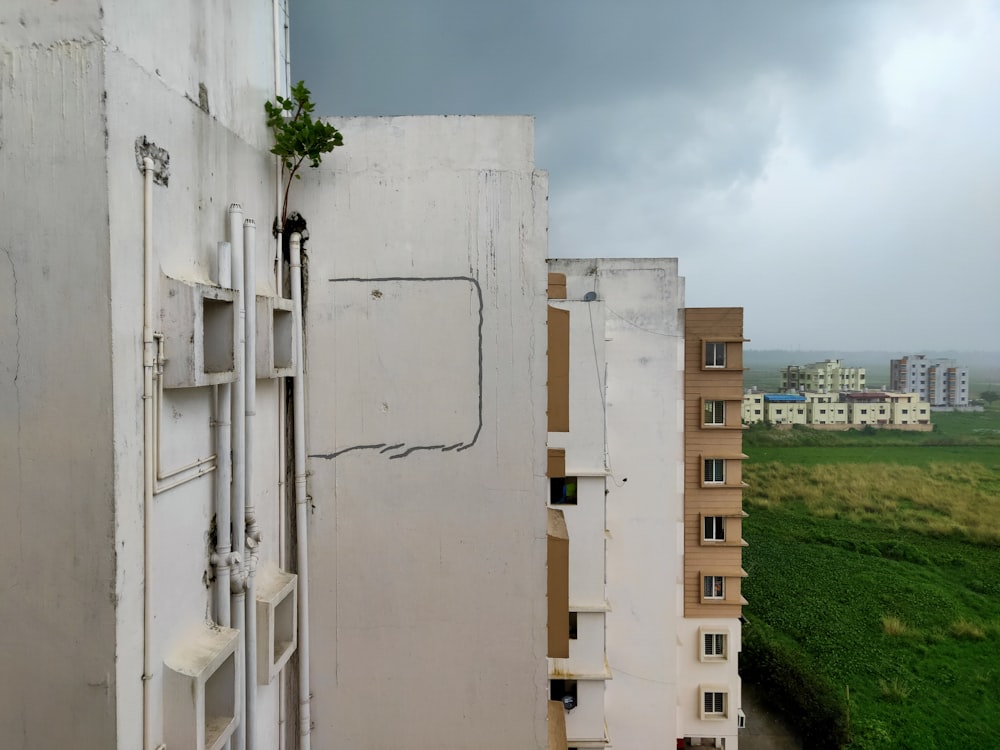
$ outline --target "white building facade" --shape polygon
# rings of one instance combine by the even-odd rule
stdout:
[[[321,748],[545,748],[547,701],[546,649],[545,356],[547,175],[534,167],[531,117],[357,117],[335,121],[352,142],[340,155],[306,176],[297,207],[308,222],[309,295],[305,318],[311,511],[309,528],[314,742]]]
[[[864,390],[866,386],[866,368],[856,368],[844,367],[842,360],[828,360],[805,365],[789,365],[781,371],[781,389],[787,391],[809,391],[819,393],[836,393],[842,391],[853,391]]]
[[[933,407],[964,407],[969,405],[970,384],[968,368],[957,365],[956,361],[951,359],[930,359],[923,355],[911,355],[890,361],[890,386],[891,390],[916,393]]]
[[[566,729],[569,748],[670,746],[679,739],[691,745],[736,747],[740,692],[737,662],[740,645],[741,453],[739,449],[742,328],[705,339],[700,332],[686,337],[683,286],[674,259],[560,259],[550,261],[550,323],[567,326],[568,390],[567,422],[549,430],[551,506],[564,512],[569,539],[570,650],[568,658],[549,659],[551,698],[567,701]],[[705,403],[717,401],[722,424],[701,428]],[[705,575],[719,578],[728,593],[703,599]],[[705,480],[704,451],[719,465],[717,486]],[[718,380],[699,396],[699,376],[733,378],[736,385]],[[736,447],[717,448],[722,433],[736,439]],[[689,420],[702,435],[688,445]],[[550,380],[554,353],[564,351],[550,340]],[[705,539],[706,518],[711,518],[714,538]]]

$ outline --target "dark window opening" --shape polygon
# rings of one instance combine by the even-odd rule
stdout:
[[[562,702],[565,710],[571,710],[578,705],[577,698],[577,680],[568,680],[554,679],[550,681],[550,700]]]
[[[556,477],[550,479],[550,503],[553,505],[577,505],[577,481],[576,477]]]

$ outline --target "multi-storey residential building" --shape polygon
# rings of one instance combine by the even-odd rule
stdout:
[[[743,398],[743,421],[747,424],[766,422],[776,425],[813,425],[847,429],[855,425],[924,425],[930,430],[930,404],[920,400],[918,394],[873,391],[835,393],[786,393],[776,394],[746,393]]]
[[[741,308],[689,308],[685,310],[684,415],[684,614],[678,646],[680,652],[679,723],[684,739],[716,737],[715,747],[733,748],[736,743],[736,732],[743,719],[737,660],[741,642],[742,580],[746,575],[742,567],[742,520],[745,514],[742,509],[742,426],[740,420],[743,374],[743,312]]]
[[[848,424],[848,410],[846,405],[840,401],[840,394],[822,393],[812,393],[806,392],[802,394],[806,400],[806,422],[814,424]]]
[[[916,393],[933,407],[963,407],[969,405],[969,369],[957,365],[954,359],[929,359],[924,355],[914,355],[890,360],[890,386],[892,390]]]
[[[737,667],[741,629],[741,475],[742,311],[738,309],[683,309],[683,286],[674,259],[551,260],[549,361],[566,355],[566,366],[550,363],[550,504],[564,512],[569,541],[570,647],[568,657],[550,659],[551,697],[566,702],[567,743],[571,748],[668,746],[678,738],[694,744],[735,747],[740,710],[740,685]],[[552,393],[553,373],[569,386],[566,401]],[[553,425],[553,411],[567,418]]]
[[[807,400],[804,395],[792,393],[782,393],[780,394],[764,394],[763,398],[764,406],[763,420],[773,424],[807,424]]]
[[[852,368],[844,367],[842,361],[830,359],[806,365],[789,365],[781,371],[782,391],[808,391],[818,393],[835,393],[848,390],[855,391],[864,390],[866,386],[866,368]]]

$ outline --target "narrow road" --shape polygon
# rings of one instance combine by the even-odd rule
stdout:
[[[739,750],[803,750],[803,745],[778,717],[763,707],[756,686],[745,684],[742,687],[742,707],[746,717],[746,728],[739,732]]]

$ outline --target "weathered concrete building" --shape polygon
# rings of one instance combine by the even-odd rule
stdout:
[[[740,685],[737,662],[740,649],[742,484],[741,477],[742,311],[738,309],[684,309],[683,279],[678,276],[676,258],[610,259],[550,260],[555,283],[550,284],[550,373],[568,370],[566,420],[549,425],[550,504],[564,511],[569,539],[570,650],[567,658],[550,659],[552,699],[569,700],[566,725],[569,747],[662,747],[676,740],[735,748],[740,710]],[[550,390],[550,405],[563,400]],[[565,358],[566,368],[552,359]]]
[[[168,12],[150,2],[15,3],[0,9],[0,181],[6,218],[0,245],[0,491],[5,511],[0,558],[8,582],[2,602],[0,729],[7,747],[180,748],[307,747],[314,730],[319,747],[545,747],[547,722],[544,425],[545,175],[534,170],[529,118],[408,118],[345,123],[350,148],[329,158],[330,171],[305,176],[292,205],[311,220],[308,346],[310,426],[295,443],[315,442],[307,504],[305,470],[292,457],[291,377],[303,362],[296,340],[298,315],[286,283],[299,272],[270,233],[281,190],[262,103],[286,90],[283,3],[174,3]],[[312,663],[313,682],[303,681],[303,663]]]

